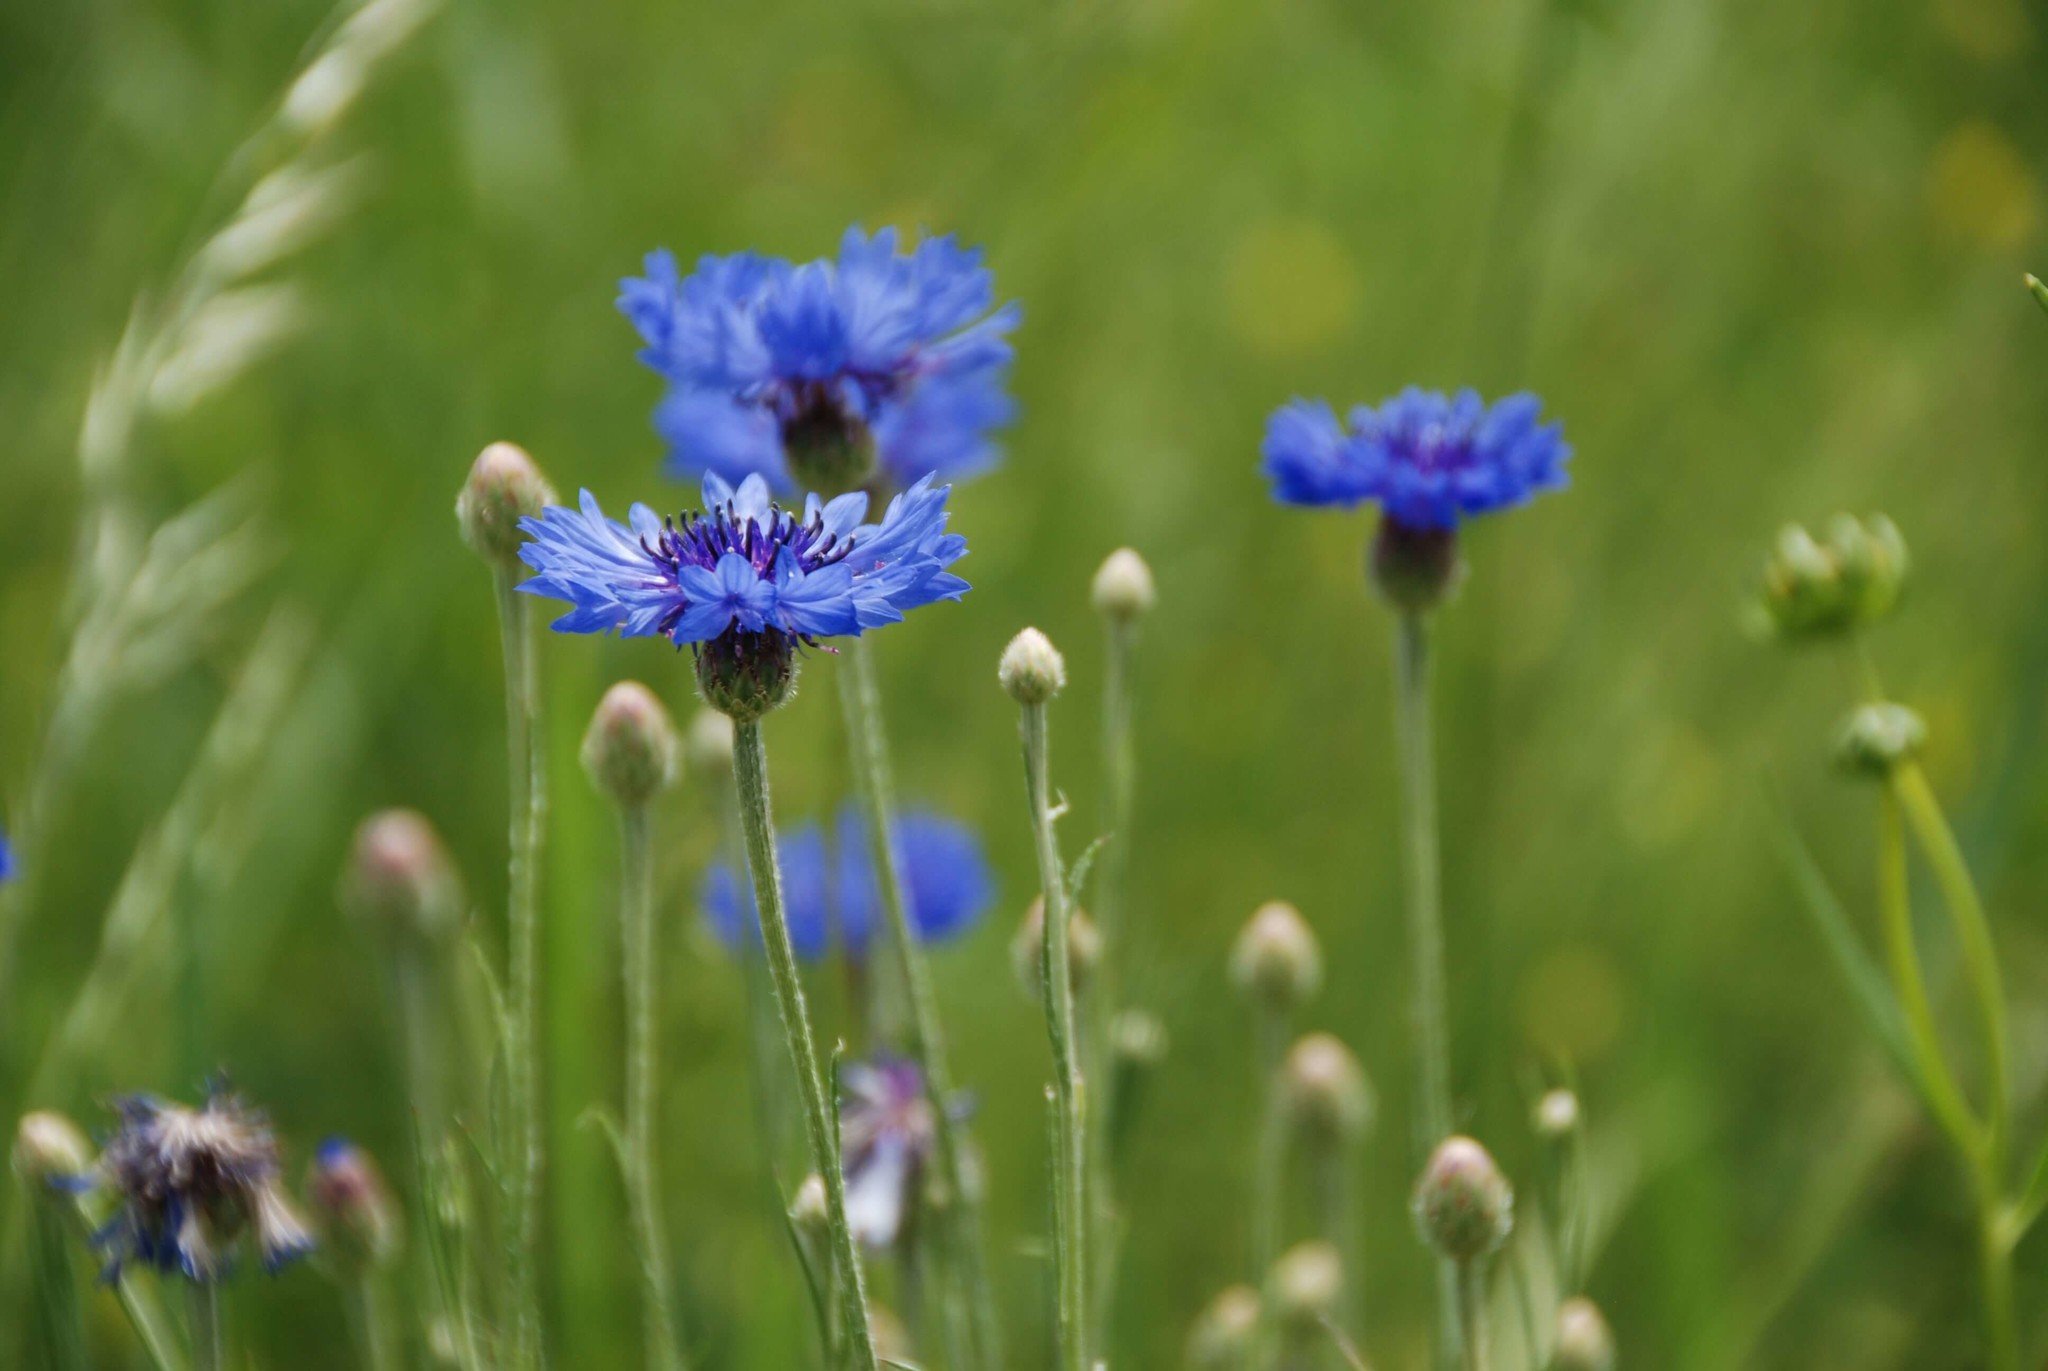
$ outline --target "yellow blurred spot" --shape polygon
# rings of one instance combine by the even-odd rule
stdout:
[[[2032,35],[2031,24],[2020,0],[1932,0],[1932,19],[1935,26],[1954,47],[1965,55],[1981,61],[1992,62],[2014,57],[2031,43]]]
[[[1309,352],[1341,333],[1356,318],[1359,290],[1357,272],[1338,237],[1320,221],[1301,218],[1270,218],[1253,223],[1232,247],[1225,269],[1225,300],[1229,323],[1235,335],[1258,354],[1285,360]]]
[[[2036,222],[2035,190],[2032,176],[2020,152],[2009,137],[1988,122],[1973,119],[1950,132],[1936,149],[1927,178],[1928,211],[1936,229],[1948,236],[1986,248],[2008,251],[2022,243]]]
[[[1600,949],[1580,944],[1555,951],[1532,968],[1519,990],[1518,1005],[1524,1036],[1541,1049],[1583,1062],[1602,1056],[1620,1036],[1626,1015],[1625,995],[1617,969]]]

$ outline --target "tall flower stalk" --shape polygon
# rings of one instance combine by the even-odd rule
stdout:
[[[887,741],[872,656],[865,642],[857,639],[847,648],[839,690],[890,944],[907,1001],[910,1052],[919,1065],[935,1131],[935,1185],[927,1187],[946,1271],[940,1311],[950,1345],[967,1350],[970,1365],[1001,1365],[999,1324],[984,1254],[978,1187],[973,1180],[963,1124],[953,1117],[950,1067],[930,973],[905,897],[905,879],[894,836],[897,828]]]
[[[1342,424],[1327,404],[1296,400],[1271,416],[1263,445],[1263,467],[1279,502],[1319,508],[1378,504],[1383,515],[1368,558],[1372,580],[1396,615],[1395,672],[1396,741],[1400,762],[1412,1011],[1416,1052],[1418,1149],[1433,1149],[1452,1129],[1452,1057],[1447,1006],[1439,841],[1429,695],[1431,614],[1453,593],[1463,571],[1457,531],[1465,519],[1521,505],[1541,492],[1563,486],[1570,452],[1558,425],[1540,423],[1541,402],[1525,393],[1490,404],[1468,389],[1451,396],[1411,387],[1376,408],[1357,406]],[[1456,1366],[1464,1354],[1459,1271],[1448,1258],[1439,1262],[1439,1368]]]
[[[583,745],[582,760],[591,778],[618,810],[621,848],[621,957],[626,1009],[625,1110],[621,1154],[643,1285],[643,1327],[646,1359],[651,1371],[682,1371],[685,1362],[672,1311],[670,1267],[656,1172],[656,1145],[659,1018],[657,993],[660,971],[653,910],[652,802],[676,781],[681,744],[667,712],[653,692],[635,682],[623,682],[610,688],[598,706]]]
[[[508,1233],[506,1259],[514,1365],[525,1366],[540,1358],[538,1263],[539,1194],[544,1158],[539,1062],[539,940],[538,869],[546,809],[546,784],[538,730],[539,696],[537,662],[528,607],[517,595],[521,520],[538,513],[554,495],[526,452],[509,443],[495,443],[479,454],[459,499],[456,513],[466,540],[490,565],[499,621],[506,706],[509,835],[508,896],[509,1028],[505,1040],[509,1133],[498,1160]]]
[[[1026,794],[1042,893],[1044,933],[1039,977],[1053,1061],[1055,1263],[1058,1364],[1065,1371],[1086,1371],[1089,1363],[1087,1262],[1091,1247],[1085,1189],[1085,1094],[1070,952],[1070,899],[1054,826],[1056,815],[1050,787],[1046,705],[1065,684],[1065,662],[1049,640],[1037,629],[1025,629],[1007,647],[998,666],[1001,683],[1019,705]]]

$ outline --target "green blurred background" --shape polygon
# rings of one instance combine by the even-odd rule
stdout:
[[[203,945],[204,1053],[271,1110],[298,1163],[323,1134],[346,1131],[403,1170],[405,1114],[375,958],[332,899],[348,831],[372,807],[417,805],[447,833],[495,943],[503,910],[503,721],[488,577],[456,539],[450,505],[470,457],[498,437],[526,444],[562,487],[675,504],[647,418],[658,391],[611,299],[648,248],[823,255],[848,222],[931,227],[985,245],[1003,295],[1025,303],[1006,465],[954,497],[975,592],[879,640],[902,791],[978,824],[1003,881],[998,916],[936,961],[944,1010],[989,1156],[996,1255],[1021,1366],[1043,1332],[1044,1029],[1009,971],[1005,944],[1034,884],[1012,720],[993,662],[1015,629],[1036,622],[1068,651],[1074,685],[1055,710],[1054,773],[1075,801],[1068,851],[1097,832],[1099,642],[1086,582],[1110,548],[1141,548],[1162,590],[1143,642],[1134,903],[1140,983],[1174,1045],[1134,1136],[1119,1364],[1174,1365],[1192,1313],[1243,1270],[1254,1098],[1246,1018],[1223,973],[1230,937],[1260,900],[1296,901],[1326,941],[1329,986],[1310,1018],[1357,1046],[1383,1097],[1366,1164],[1368,1344],[1379,1366],[1420,1365],[1429,1277],[1406,1217],[1409,1097],[1385,614],[1361,585],[1367,520],[1274,507],[1255,470],[1264,415],[1295,393],[1371,401],[1407,382],[1539,391],[1576,446],[1573,489],[1470,533],[1471,581],[1444,623],[1440,738],[1461,1120],[1526,1176],[1530,1074],[1562,1054],[1574,1064],[1621,1210],[1592,1280],[1631,1367],[1954,1367],[1977,1361],[1967,1209],[1939,1147],[1876,1065],[1770,844],[1767,789],[1777,783],[1856,910],[1868,909],[1868,797],[1827,774],[1824,741],[1850,687],[1839,663],[1753,644],[1735,610],[1772,529],[1844,507],[1892,512],[1916,552],[1913,598],[1877,643],[1896,692],[1929,716],[1936,784],[1957,813],[2003,940],[2032,1127],[2048,1062],[2047,550],[2048,323],[2018,285],[2040,263],[2048,7],[2016,0],[1832,0],[1800,5],[1581,0],[1459,0],[1430,6],[1210,0],[545,5],[457,0],[396,57],[327,150],[367,158],[364,203],[288,271],[311,293],[302,335],[211,401],[144,432],[124,494],[150,520],[247,471],[277,560],[186,666],[119,701],[50,819],[7,1036],[39,1043],[78,990],[131,850],[164,812],[263,621],[281,607],[312,631],[306,664],[252,774],[179,861]],[[130,310],[222,212],[207,188],[242,133],[265,117],[327,13],[320,0],[8,0],[0,20],[0,797],[25,805],[53,701],[80,498],[75,439],[86,390]],[[649,643],[545,642],[554,811],[546,876],[551,1315],[563,1365],[624,1365],[638,1334],[621,1202],[602,1139],[577,1116],[618,1096],[612,828],[574,753],[602,687],[631,674],[691,710],[687,663]],[[799,1366],[812,1354],[794,1268],[758,1185],[740,976],[700,930],[692,892],[720,827],[707,788],[687,783],[664,811],[666,1182],[689,1334],[713,1366]],[[194,1089],[173,1030],[174,964],[158,934],[122,981],[109,1031],[35,1103],[97,1121],[107,1091]],[[829,659],[768,731],[783,816],[829,813],[846,779]],[[235,1309],[264,1365],[348,1365],[339,1311],[319,1276],[241,1283]],[[2020,1251],[2022,1314],[2048,1296],[2048,1250]]]

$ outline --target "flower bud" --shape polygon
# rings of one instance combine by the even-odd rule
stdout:
[[[1906,706],[1885,702],[1867,703],[1853,710],[1838,729],[1835,747],[1835,761],[1845,772],[1880,779],[1889,777],[1897,766],[1915,757],[1926,739],[1926,727],[1919,715]]]
[[[44,1185],[84,1175],[94,1166],[93,1149],[82,1131],[64,1115],[50,1111],[33,1111],[21,1117],[12,1151],[12,1165],[17,1176],[30,1185]]]
[[[1343,1296],[1344,1273],[1341,1256],[1333,1244],[1317,1239],[1297,1245],[1279,1256],[1267,1278],[1267,1298],[1282,1332],[1297,1339],[1320,1335],[1324,1319],[1334,1317]]]
[[[754,723],[793,697],[798,667],[791,640],[779,633],[729,634],[693,648],[698,686],[705,702],[735,724]]]
[[[1020,981],[1035,1000],[1043,991],[1041,972],[1044,962],[1044,903],[1042,897],[1033,900],[1011,944],[1013,965]],[[1083,992],[1101,955],[1101,934],[1083,909],[1070,906],[1067,934],[1067,949],[1072,990],[1078,995]]]
[[[649,689],[637,682],[623,681],[610,687],[599,703],[582,744],[581,760],[593,783],[621,808],[640,807],[674,783],[679,766],[679,738],[665,706]]]
[[[485,448],[474,462],[457,500],[456,513],[464,541],[485,560],[507,568],[517,566],[524,536],[519,527],[520,519],[539,516],[545,507],[555,502],[555,493],[528,454],[514,443],[496,442]]]
[[[1066,685],[1065,660],[1046,636],[1036,628],[1026,628],[1016,635],[1003,652],[999,664],[999,680],[1003,687],[1021,706],[1044,705]]]
[[[1533,1112],[1533,1128],[1539,1137],[1550,1142],[1560,1141],[1577,1130],[1580,1119],[1580,1106],[1576,1094],[1567,1088],[1553,1088],[1540,1098]]]
[[[1292,1128],[1312,1147],[1327,1148],[1356,1140],[1370,1125],[1375,1105],[1373,1093],[1358,1059],[1344,1043],[1329,1033],[1316,1032],[1299,1039],[1288,1052],[1282,1071],[1282,1097]]]
[[[329,1138],[320,1145],[309,1168],[306,1192],[321,1220],[329,1248],[345,1262],[361,1267],[384,1266],[396,1255],[399,1247],[399,1228],[393,1199],[379,1169],[368,1154],[343,1138]]]
[[[1876,622],[1890,612],[1902,593],[1909,569],[1909,554],[1895,525],[1882,514],[1859,520],[1843,513],[1830,521],[1820,541],[1798,525],[1787,525],[1780,533],[1764,568],[1761,601],[1764,621],[1781,636],[1791,638],[1821,636]]]
[[[1152,1069],[1165,1059],[1169,1044],[1166,1026],[1154,1015],[1141,1009],[1127,1009],[1115,1015],[1111,1027],[1112,1049],[1119,1064],[1142,1069]]]
[[[1504,1242],[1512,1228],[1512,1188],[1484,1147],[1467,1136],[1451,1136],[1438,1145],[1419,1180],[1413,1198],[1414,1215],[1422,1237],[1441,1254],[1455,1261],[1468,1262],[1490,1254]]]
[[[1371,578],[1383,597],[1397,609],[1414,613],[1430,610],[1454,594],[1466,572],[1455,528],[1420,528],[1382,517],[1370,550],[1369,567]]]
[[[1092,582],[1092,601],[1097,612],[1113,622],[1126,623],[1133,621],[1150,611],[1156,602],[1156,590],[1151,570],[1141,555],[1131,548],[1121,548],[1112,553],[1101,565]]]
[[[796,1231],[806,1238],[823,1245],[829,1238],[830,1218],[827,1190],[821,1175],[814,1172],[807,1175],[800,1184],[790,1204],[789,1218]]]
[[[386,936],[416,936],[435,942],[453,932],[462,918],[463,894],[451,860],[431,824],[419,813],[404,808],[373,813],[358,826],[341,882],[341,904],[354,915]]]
[[[1552,1365],[1553,1371],[1613,1371],[1616,1359],[1612,1335],[1604,1316],[1592,1301],[1583,1297],[1573,1297],[1558,1307]]]
[[[1322,965],[1320,949],[1311,929],[1293,905],[1275,900],[1258,908],[1238,936],[1231,955],[1231,976],[1242,993],[1261,1003],[1284,1011],[1297,1008],[1313,997],[1321,985]]]
[[[1262,1308],[1259,1295],[1247,1285],[1233,1285],[1218,1293],[1198,1317],[1190,1332],[1186,1360],[1193,1371],[1238,1371],[1247,1364],[1255,1347]]]
[[[707,775],[720,776],[728,775],[733,767],[734,731],[732,719],[716,710],[702,709],[697,711],[692,719],[684,740],[684,753],[690,768]]]

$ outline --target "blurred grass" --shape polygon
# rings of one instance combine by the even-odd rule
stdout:
[[[305,613],[319,635],[303,689],[265,762],[246,859],[205,895],[211,1049],[304,1152],[334,1130],[401,1157],[404,1119],[372,960],[330,898],[350,824],[373,805],[416,804],[446,830],[484,910],[502,908],[502,749],[488,580],[452,535],[453,490],[478,447],[507,436],[610,504],[660,491],[646,415],[656,393],[609,301],[649,247],[820,254],[847,222],[925,224],[986,245],[1003,291],[1027,304],[1015,385],[1026,409],[1003,470],[956,495],[975,594],[890,632],[880,647],[904,792],[977,821],[1005,878],[1005,916],[939,961],[942,1001],[990,1155],[998,1264],[1023,1347],[1039,1314],[1044,1037],[1028,1000],[1005,994],[1007,925],[1031,887],[1011,718],[992,664],[1014,628],[1036,621],[1068,650],[1076,686],[1054,716],[1054,771],[1078,803],[1070,848],[1094,831],[1096,639],[1085,584],[1101,554],[1130,542],[1154,561],[1162,600],[1144,641],[1136,907],[1147,986],[1175,1047],[1136,1139],[1122,1362],[1170,1365],[1192,1311],[1240,1271],[1247,1238],[1236,1206],[1249,1163],[1249,1050],[1222,981],[1227,938],[1261,898],[1296,900],[1326,938],[1332,981],[1315,1018],[1357,1044],[1387,1103],[1367,1178],[1372,1343],[1381,1364],[1411,1365],[1428,1315],[1405,1213],[1407,1092],[1384,616],[1359,586],[1363,522],[1272,508],[1254,470],[1263,415],[1294,392],[1371,400],[1407,381],[1537,388],[1576,443],[1575,490],[1472,533],[1473,579],[1444,632],[1443,778],[1461,1098],[1514,1171],[1529,1163],[1517,1081],[1532,1058],[1569,1051],[1595,1118],[1636,1129],[1654,1159],[1592,1282],[1634,1366],[1951,1367],[1971,1356],[1964,1211],[1921,1132],[1900,1133],[1797,1289],[1752,1290],[1870,1108],[1866,1048],[1760,825],[1761,769],[1775,769],[1851,905],[1868,895],[1863,800],[1825,776],[1824,734],[1846,692],[1836,664],[1762,651],[1736,632],[1732,606],[1770,529],[1840,507],[1889,509],[1916,551],[1914,597],[1877,644],[1890,680],[1933,724],[1933,768],[1985,876],[2022,1019],[2021,1073],[2048,1057],[2048,799],[2042,767],[2048,334],[2018,275],[2041,264],[2042,10],[2015,0],[1841,0],[1796,7],[1480,0],[1376,10],[1302,0],[558,6],[461,0],[397,64],[345,137],[370,155],[367,206],[307,261],[308,336],[222,398],[149,438],[135,499],[160,514],[253,467],[286,554],[263,597]],[[0,6],[0,433],[0,796],[19,804],[61,648],[59,602],[78,494],[71,449],[86,386],[130,305],[188,246],[213,167],[276,96],[324,6],[91,1]],[[615,1093],[611,828],[574,765],[574,743],[605,682],[631,673],[686,706],[687,673],[648,644],[548,644],[555,807],[549,874],[555,1324],[579,1364],[611,1364],[635,1336],[623,1218],[600,1140],[574,1118]],[[793,1270],[759,1199],[738,976],[698,934],[688,892],[718,830],[701,788],[667,814],[669,1192],[691,1334],[730,1365],[793,1365],[809,1354]],[[111,721],[52,837],[11,1020],[41,1034],[75,994],[128,853],[171,800],[263,617],[256,604],[206,660]],[[166,974],[130,996],[109,1046],[47,1103],[81,1113],[112,1088],[181,1090]],[[825,660],[771,737],[783,813],[825,812],[846,781]],[[340,1364],[339,1312],[316,1276],[237,1289],[267,1363]],[[1735,1343],[1746,1299],[1782,1304],[1752,1353]],[[2021,1251],[2021,1309],[2048,1288],[2038,1243]]]

